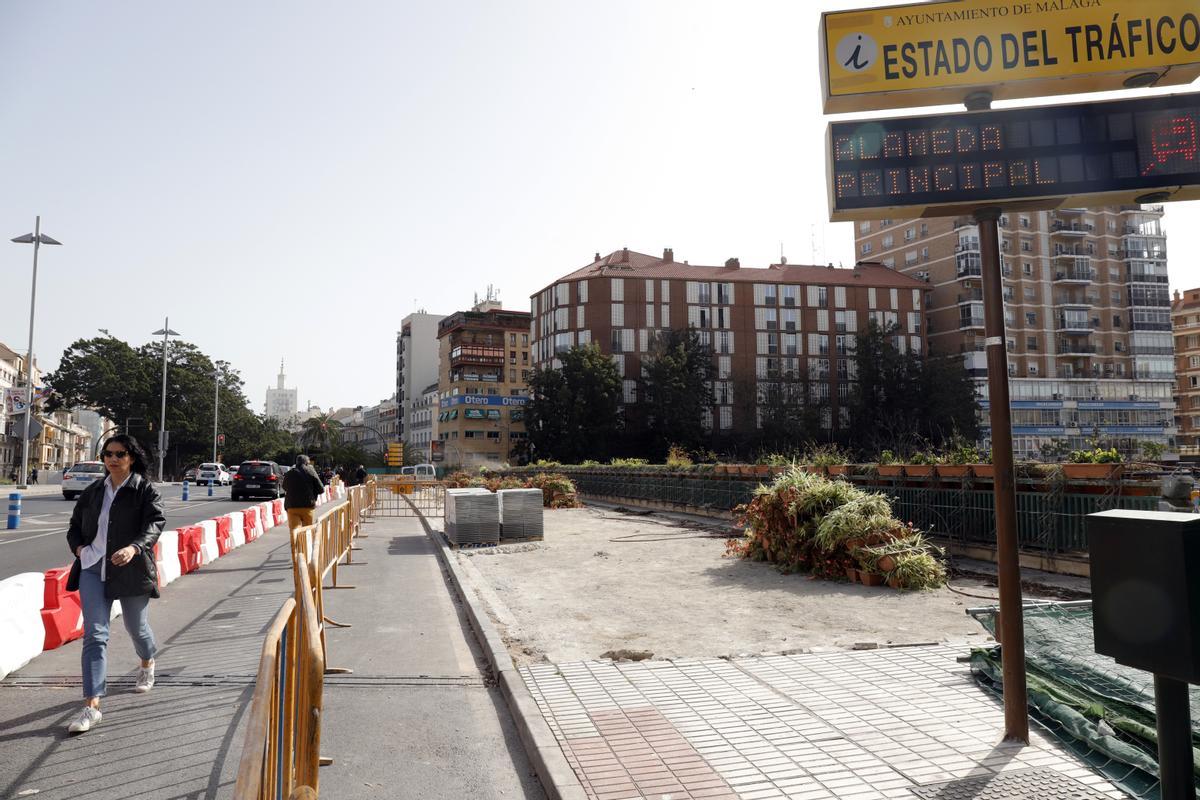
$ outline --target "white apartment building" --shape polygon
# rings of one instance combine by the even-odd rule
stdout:
[[[398,433],[401,440],[410,446],[416,443],[412,436],[412,415],[416,406],[422,398],[425,387],[437,383],[439,376],[439,353],[438,328],[445,315],[431,314],[421,310],[403,318],[401,330],[397,333],[396,388],[395,399],[398,405]]]
[[[266,389],[266,416],[276,420],[285,426],[291,424],[297,412],[297,390],[285,388],[286,379],[283,361],[281,360],[280,372],[277,377],[277,387]]]

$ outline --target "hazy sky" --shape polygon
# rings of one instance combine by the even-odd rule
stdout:
[[[865,3],[729,2],[614,0],[607,2],[315,2],[308,0],[185,3],[7,0],[0,18],[0,340],[21,351],[26,348],[31,252],[5,240],[31,230],[35,213],[64,247],[42,249],[35,345],[42,366],[53,369],[67,344],[103,328],[137,345],[164,321],[210,355],[240,369],[257,411],[282,359],[301,401],[327,406],[373,404],[393,393],[396,329],[415,307],[443,313],[463,309],[494,283],[506,307],[528,309],[528,296],[554,279],[622,246],[713,265],[737,255],[744,266],[764,266],[784,252],[791,262],[854,262],[851,225],[827,220],[817,49],[818,10]],[[1200,202],[1168,206],[1172,287],[1200,285]]]

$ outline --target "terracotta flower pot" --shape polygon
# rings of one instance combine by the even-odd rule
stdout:
[[[849,474],[849,465],[845,464],[841,464],[837,465],[828,465],[827,470],[829,476],[845,476]]]
[[[846,567],[845,572],[847,579],[851,582],[857,582],[859,574],[859,572],[856,568],[852,567]]]
[[[864,539],[860,537],[855,537],[846,540],[844,544],[847,550],[852,551],[864,546]]]
[[[769,465],[756,465],[754,472],[756,476],[764,477],[772,474],[772,467]]]
[[[994,478],[994,465],[990,464],[971,464],[969,466],[973,475],[978,478]]]
[[[883,477],[901,477],[904,473],[904,466],[899,464],[883,465],[877,465],[878,474]]]
[[[858,576],[861,583],[866,586],[881,586],[885,581],[884,575],[860,570],[858,572]]]
[[[1123,467],[1119,464],[1101,463],[1103,464],[1063,464],[1062,466],[1065,476],[1069,479],[1111,480],[1119,477]]]
[[[894,576],[887,579],[888,586],[894,589],[900,589],[900,583],[897,577]]]
[[[939,477],[946,478],[963,478],[967,476],[970,468],[965,464],[950,465],[952,464],[937,465],[936,470]]]
[[[892,571],[896,565],[895,558],[890,555],[884,555],[878,559],[876,566],[880,572],[885,573]]]
[[[928,478],[933,476],[934,472],[934,465],[928,464],[907,464],[902,467],[906,476],[912,478]]]

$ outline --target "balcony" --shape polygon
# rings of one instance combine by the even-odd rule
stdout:
[[[957,295],[957,302],[960,304],[970,302],[979,302],[983,300],[983,294],[981,289],[970,289],[965,292]]]
[[[1165,355],[1172,356],[1176,353],[1173,347],[1134,346],[1132,345],[1129,352],[1133,355]]]
[[[459,346],[452,349],[450,355],[451,368],[467,364],[486,365],[503,365],[505,358],[504,348],[476,346]]]
[[[1054,300],[1055,307],[1069,307],[1090,309],[1093,304],[1090,298],[1084,297],[1073,297],[1069,295],[1057,295]]]
[[[1060,339],[1057,343],[1056,349],[1058,354],[1063,355],[1091,355],[1097,352],[1095,345],[1089,344],[1084,340]]]
[[[1054,220],[1051,224],[1051,235],[1060,234],[1076,236],[1084,236],[1094,232],[1094,224],[1075,222],[1068,222],[1061,220]]]
[[[1167,253],[1165,246],[1147,247],[1128,247],[1119,251],[1120,257],[1125,260],[1135,259],[1144,260],[1167,260]]]
[[[956,278],[959,279],[974,277],[980,277],[982,274],[982,270],[981,265],[960,265],[957,269]]]
[[[1087,317],[1076,317],[1060,316],[1057,320],[1057,330],[1065,332],[1080,334],[1090,334],[1093,329]]]
[[[955,246],[955,253],[966,252],[978,252],[980,249],[980,244],[978,240],[965,240],[958,242]]]
[[[979,315],[960,316],[959,330],[963,330],[984,327],[984,316],[980,313]]]
[[[955,218],[953,225],[955,230],[968,227],[974,227],[976,223],[973,218],[964,216]]]
[[[1121,212],[1135,212],[1156,213],[1160,214],[1164,212],[1164,206],[1160,204],[1152,205],[1133,205],[1123,204],[1118,207]]]
[[[1073,268],[1075,269],[1056,270],[1054,278],[1054,282],[1073,283],[1090,283],[1094,281],[1096,277],[1096,273],[1094,269],[1086,268]]]

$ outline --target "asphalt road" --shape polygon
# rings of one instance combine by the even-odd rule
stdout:
[[[70,563],[70,554],[66,542],[66,532],[75,503],[67,500],[58,492],[53,494],[27,495],[22,499],[22,516],[19,528],[15,530],[0,529],[0,580],[22,572],[40,572]],[[179,484],[159,486],[165,499],[167,528],[175,528],[255,505],[265,499],[229,501],[229,487],[214,487],[212,499],[207,496],[207,488],[191,489],[187,503],[181,500],[182,490]]]

